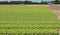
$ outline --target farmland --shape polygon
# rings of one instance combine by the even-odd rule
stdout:
[[[10,7],[9,5],[5,5],[5,6],[2,5],[2,6],[0,6],[0,33],[22,33],[21,35],[24,35],[23,33],[39,33],[40,34],[40,33],[51,33],[51,34],[54,34],[57,35],[59,27],[60,28],[60,23],[59,20],[57,20],[57,16],[47,6],[18,6],[18,5],[11,5]],[[16,34],[17,35],[17,34]],[[26,34],[25,35],[26,35]]]

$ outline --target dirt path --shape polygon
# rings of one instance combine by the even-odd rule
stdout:
[[[60,20],[60,5],[55,5],[53,6],[49,6],[49,7],[53,12],[54,13],[57,15],[57,19]]]

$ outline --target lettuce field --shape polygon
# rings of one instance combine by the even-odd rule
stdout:
[[[0,35],[50,35],[48,34],[53,35],[58,35],[58,31],[60,27],[60,23],[59,20],[58,20],[56,15],[46,6],[26,6],[12,5],[0,5]]]

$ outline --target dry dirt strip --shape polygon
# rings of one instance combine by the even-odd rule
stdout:
[[[53,12],[57,15],[57,19],[60,20],[60,11],[56,10],[53,10]]]
[[[53,13],[57,15],[57,19],[60,20],[60,6],[49,6],[49,9],[51,9]]]

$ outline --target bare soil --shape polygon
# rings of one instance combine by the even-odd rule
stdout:
[[[60,20],[60,5],[55,5],[53,6],[49,6],[49,7],[53,12],[54,13],[57,15],[57,19]]]

